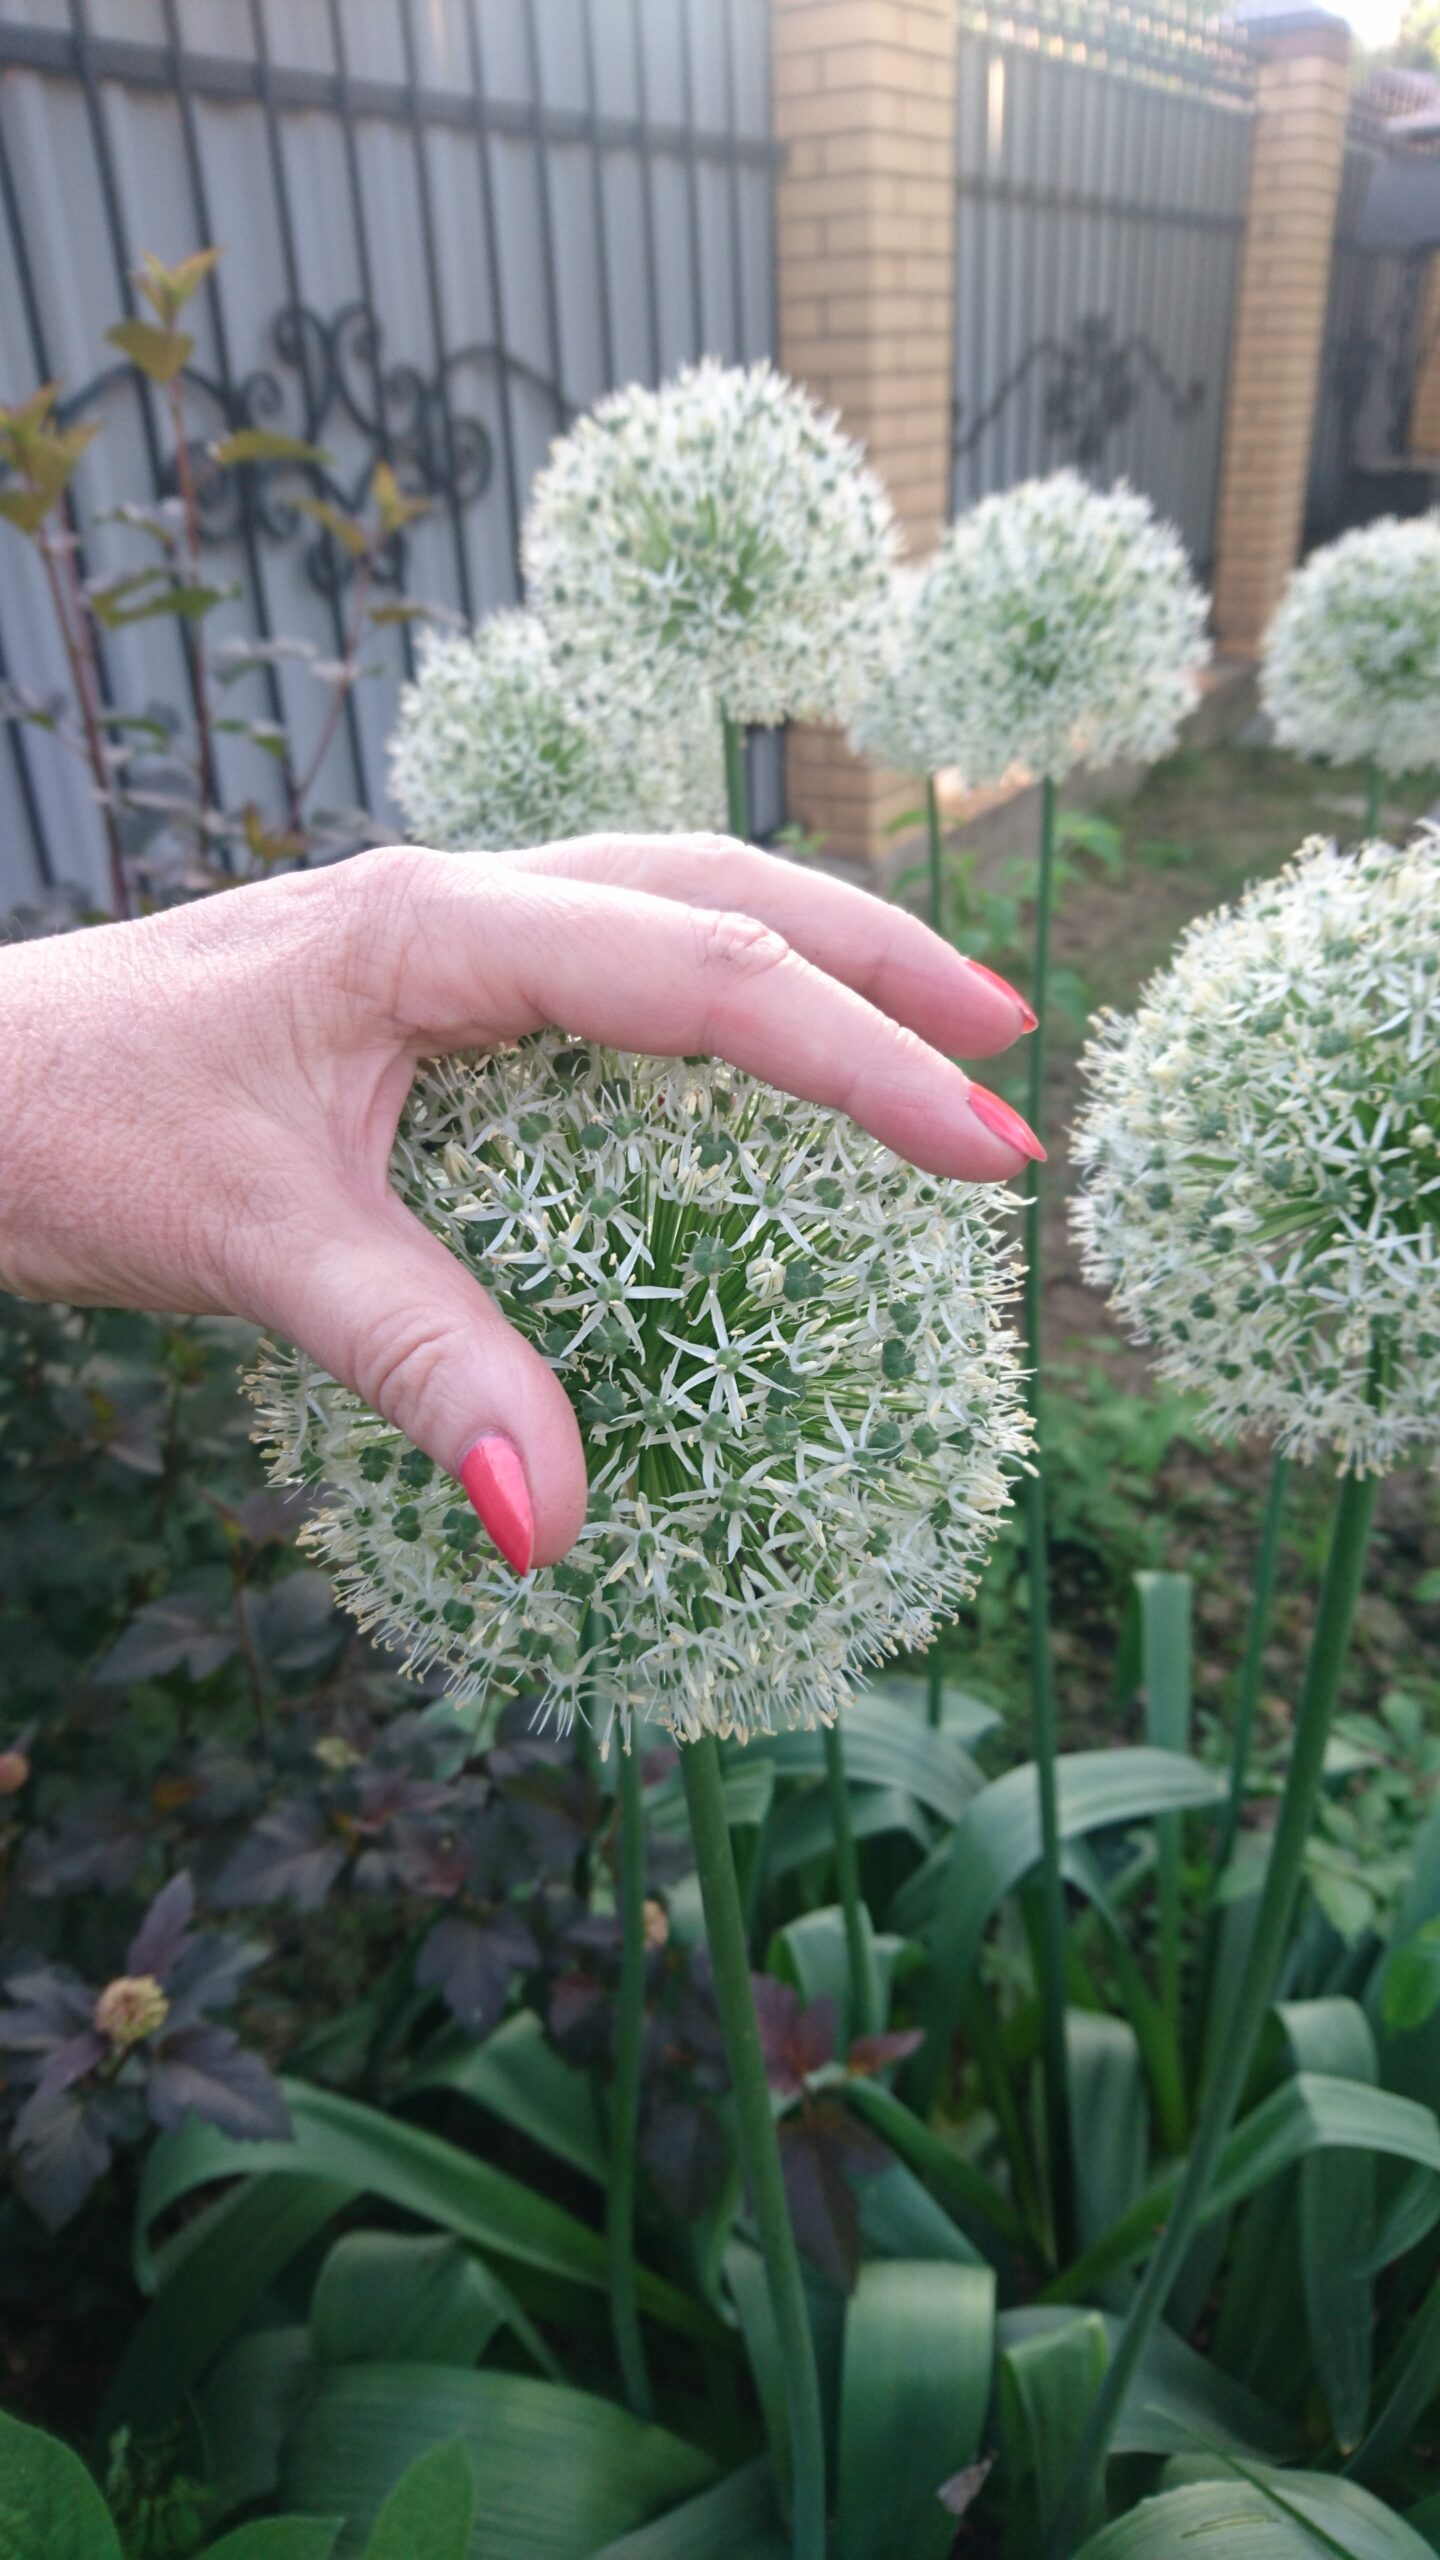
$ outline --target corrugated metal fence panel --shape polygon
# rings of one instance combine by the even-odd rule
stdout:
[[[471,615],[514,600],[516,517],[556,427],[612,382],[660,376],[704,350],[741,360],[770,352],[774,335],[768,0],[0,0],[0,396],[14,398],[54,375],[72,392],[108,370],[103,340],[144,248],[172,261],[207,240],[225,245],[212,290],[195,298],[193,370],[217,389],[187,388],[192,437],[218,433],[226,407],[326,446],[338,481],[358,497],[378,456],[422,438],[450,469],[410,542],[407,590]],[[86,774],[34,735],[0,744],[0,902],[24,897],[53,875],[101,894],[105,874]],[[171,447],[162,410],[124,373],[95,399],[106,428],[81,467],[82,535],[89,570],[133,562],[140,539],[106,512],[155,493]],[[214,566],[244,590],[207,629],[297,635],[336,655],[337,607],[310,578],[307,528],[278,521],[216,545]],[[358,687],[321,776],[325,799],[385,812],[384,747],[411,644],[395,629],[376,636],[382,674]],[[0,527],[0,673],[59,692],[69,687],[36,561]],[[179,637],[172,624],[148,623],[106,641],[114,697],[128,707],[183,698]],[[302,764],[324,714],[325,688],[293,663],[275,679]],[[223,741],[225,794],[233,806],[258,789],[255,751]],[[263,679],[246,678],[243,700],[258,716],[267,709]]]
[[[1203,61],[1166,78],[1162,65],[1064,45],[1047,35],[1044,10],[1006,5],[994,31],[966,29],[959,42],[955,506],[987,493],[1072,462],[1100,485],[1124,475],[1176,523],[1202,572],[1211,562],[1234,300],[1251,149],[1252,108],[1230,61],[1211,85]]]

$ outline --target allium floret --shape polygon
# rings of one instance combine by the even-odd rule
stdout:
[[[1207,1397],[1207,1423],[1222,1435],[1255,1429],[1302,1458],[1324,1450],[1358,1471],[1384,1470],[1440,1447],[1440,836],[1430,831],[1403,852],[1377,842],[1350,857],[1317,840],[1280,876],[1191,927],[1131,1018],[1103,1017],[1082,1063],[1090,1087],[1073,1146],[1085,1187],[1073,1210],[1087,1271],[1140,1339],[1156,1344],[1164,1373]]]
[[[498,849],[533,845],[585,832],[710,828],[723,820],[725,800],[721,743],[714,721],[679,699],[640,725],[623,701],[600,702],[557,669],[542,624],[532,614],[506,610],[469,632],[423,642],[418,677],[402,691],[398,721],[390,742],[390,787],[415,839],[440,847]]]
[[[850,742],[858,754],[900,773],[926,778],[953,762],[929,728],[935,712],[927,691],[916,682],[918,608],[923,587],[923,570],[904,564],[892,573],[886,609],[878,621],[864,685],[850,728]]]
[[[399,1194],[480,1274],[567,1386],[581,1422],[591,1486],[589,1519],[568,1558],[519,1580],[490,1552],[456,1486],[305,1357],[268,1352],[254,1386],[276,1477],[322,1487],[306,1536],[355,1614],[421,1668],[443,1664],[461,1701],[529,1690],[563,1723],[593,1702],[600,1719],[655,1718],[684,1740],[832,1719],[865,1667],[897,1646],[922,1644],[972,1584],[1027,1445],[1014,1347],[1002,1310],[1014,1286],[1000,1197],[924,1177],[832,1111],[789,1100],[719,1062],[618,1055],[548,1033],[487,1057],[441,1060],[413,1089],[392,1163]]]
[[[1431,770],[1440,764],[1440,523],[1432,517],[1405,521],[1386,517],[1313,552],[1292,577],[1266,639],[1261,681],[1262,701],[1281,743],[1304,755],[1336,762],[1370,760],[1385,773]]]
[[[844,720],[851,712],[898,543],[888,496],[836,419],[763,362],[744,370],[705,360],[655,390],[636,384],[609,395],[555,445],[536,485],[523,539],[528,588],[563,670],[659,702],[694,693],[733,723],[773,725],[791,717]]]
[[[1198,692],[1197,675],[1208,657],[1206,598],[1194,583],[1180,538],[1126,485],[1097,493],[1071,470],[987,498],[951,527],[920,576],[896,679],[909,696],[904,726],[924,748],[927,769],[957,766],[970,786],[990,786],[1016,766],[1056,780],[1076,764],[1101,765],[1123,756],[1151,760],[1169,751]]]

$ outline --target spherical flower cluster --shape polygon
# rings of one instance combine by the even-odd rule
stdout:
[[[568,1558],[519,1580],[490,1551],[458,1489],[353,1396],[301,1357],[268,1351],[253,1385],[276,1477],[322,1488],[305,1536],[357,1616],[421,1667],[444,1664],[460,1700],[536,1691],[553,1717],[655,1718],[683,1739],[831,1720],[865,1667],[895,1647],[921,1644],[971,1586],[1027,1446],[1015,1346],[1001,1311],[1014,1286],[1000,1196],[926,1178],[833,1112],[788,1100],[722,1063],[614,1054],[547,1033],[489,1057],[442,1060],[413,1089],[392,1167],[400,1194],[486,1281],[570,1390],[582,1427],[591,1487],[588,1521]]]
[[[934,706],[915,680],[918,605],[923,588],[923,571],[904,565],[892,573],[886,609],[878,622],[857,708],[850,727],[850,742],[858,754],[901,773],[927,778],[951,761],[929,731]]]
[[[1197,672],[1208,656],[1206,599],[1191,579],[1183,545],[1140,496],[1122,485],[1098,494],[1071,470],[987,498],[952,526],[921,576],[898,680],[909,695],[906,727],[925,746],[928,769],[956,765],[972,787],[997,783],[1014,765],[1056,779],[1077,764],[1099,765],[1123,756],[1149,760],[1168,752],[1197,693]]]
[[[523,541],[528,586],[564,671],[658,702],[698,692],[714,712],[740,724],[849,717],[897,541],[889,500],[856,446],[808,396],[763,363],[741,370],[706,360],[654,391],[636,384],[608,396],[556,445],[535,486]]]
[[[1130,1019],[1104,1018],[1083,1062],[1090,1089],[1074,1145],[1085,1188],[1073,1212],[1088,1272],[1177,1383],[1202,1390],[1216,1431],[1262,1430],[1299,1457],[1328,1449],[1343,1466],[1374,1472],[1440,1447],[1440,836],[1429,832],[1403,851],[1372,843],[1352,858],[1317,840],[1279,877],[1191,928]]]
[[[402,692],[399,719],[390,743],[390,787],[416,839],[436,846],[497,849],[535,844],[578,833],[708,828],[723,822],[725,799],[721,742],[715,722],[682,700],[640,726],[622,700],[606,704],[585,695],[556,668],[542,624],[533,615],[509,610],[492,617],[472,632],[433,639],[424,649],[417,679]]]
[[[1433,517],[1406,521],[1384,518],[1311,554],[1293,576],[1266,639],[1261,698],[1281,743],[1304,755],[1333,761],[1372,760],[1384,772],[1426,771],[1440,765],[1440,522]]]

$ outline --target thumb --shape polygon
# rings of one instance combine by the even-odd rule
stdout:
[[[566,1393],[537,1351],[514,1330],[482,1287],[393,1195],[365,1202],[327,1187],[323,1202],[310,1204],[311,1248],[269,1295],[267,1318],[462,1484],[490,1537],[518,1572],[554,1561],[571,1546],[586,1516],[587,1480],[578,1424]]]

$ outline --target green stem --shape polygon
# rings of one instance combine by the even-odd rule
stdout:
[[[1277,1825],[1268,1861],[1250,1960],[1215,2071],[1205,2096],[1185,2170],[1157,2248],[1150,2259],[1103,2380],[1047,2543],[1043,2560],[1068,2560],[1106,2458],[1122,2401],[1188,2255],[1223,2148],[1238,2111],[1280,1978],[1303,1874],[1304,1857],[1323,1774],[1324,1757],[1361,1583],[1376,1492],[1376,1479],[1348,1475],[1341,1479],[1319,1603]]]
[[[730,833],[742,841],[748,841],[750,832],[745,764],[745,739],[741,725],[724,716],[722,720],[728,829]]]
[[[785,2388],[790,2435],[793,2560],[825,2560],[825,2450],[819,2380],[800,2264],[791,2224],[773,2112],[751,1989],[748,1956],[726,1814],[717,1741],[710,1735],[681,1747],[680,1757],[718,2006],[728,2053],[743,2165],[758,2229]]]
[[[1024,1223],[1025,1270],[1023,1316],[1028,1373],[1027,1398],[1037,1454],[1036,1472],[1024,1479],[1022,1501],[1026,1541],[1033,1738],[1037,1775],[1042,1855],[1038,1890],[1041,1940],[1040,1995],[1047,2159],[1057,2252],[1062,2261],[1069,2254],[1073,2230],[1073,2181],[1066,2026],[1066,1929],[1057,1774],[1058,1742],[1049,1615],[1048,1542],[1043,1464],[1041,1377],[1043,1296],[1040,1165],[1027,1168]],[[1032,1128],[1042,1134],[1049,959],[1056,847],[1056,787],[1048,776],[1041,784],[1041,829],[1030,1000],[1039,1019],[1028,1052],[1028,1114]]]
[[[1366,768],[1365,838],[1368,841],[1375,839],[1380,831],[1380,817],[1382,777],[1376,760],[1371,758]]]
[[[1277,1452],[1273,1461],[1254,1582],[1245,1653],[1235,1710],[1227,1802],[1217,1845],[1215,1873],[1217,1883],[1232,1858],[1247,1794],[1251,1749],[1263,1670],[1263,1661],[1278,1570],[1280,1540],[1291,1462]]]
[[[935,778],[931,775],[926,778],[926,807],[928,854],[928,922],[935,932],[944,934],[943,857],[943,831]]]
[[[858,1862],[851,1817],[842,1738],[837,1724],[824,1727],[823,1744],[830,1803],[835,1865],[843,1918],[851,1989],[851,2033],[871,2037],[881,2030],[879,1986],[872,1935],[860,1888]]]
[[[621,1925],[621,1955],[608,2165],[606,2229],[612,2326],[626,2400],[637,2418],[653,2420],[654,2403],[644,2357],[637,2304],[634,2223],[637,2142],[645,2014],[645,1852],[642,1778],[638,1747],[620,1749],[617,1782],[619,1821],[618,1914]]]
[[[935,777],[930,773],[925,782],[928,855],[927,919],[934,932],[944,935],[943,854],[943,830]],[[927,1720],[932,1729],[940,1729],[943,1712],[943,1676],[938,1644],[932,1643],[926,1662],[927,1700]]]

